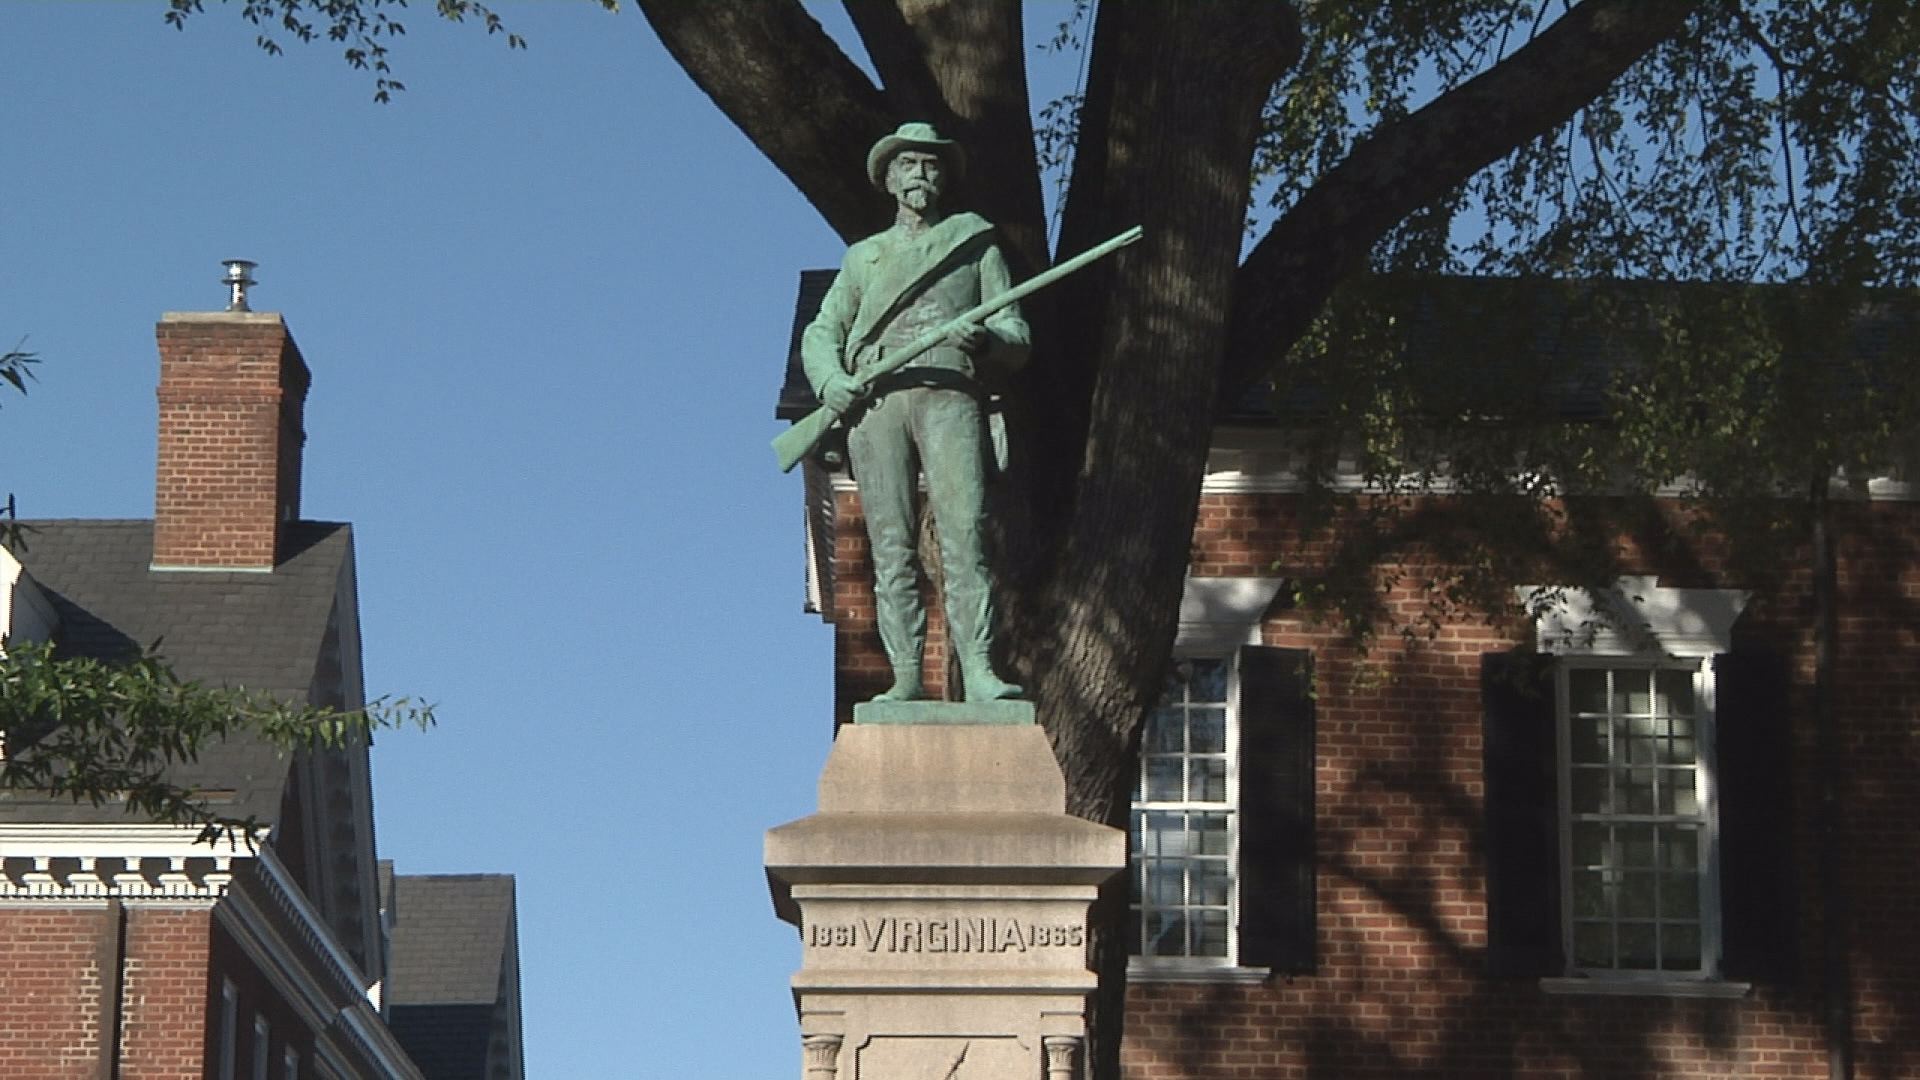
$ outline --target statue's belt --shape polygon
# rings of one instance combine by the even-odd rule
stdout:
[[[943,389],[960,391],[976,398],[984,398],[986,392],[969,372],[946,367],[914,365],[910,364],[875,381],[871,388],[871,396],[876,399],[892,391],[907,389]]]

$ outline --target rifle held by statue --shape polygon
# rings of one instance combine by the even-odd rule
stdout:
[[[1134,226],[1105,242],[1043,272],[931,330],[854,375],[860,397],[879,379],[896,371],[947,339],[955,329],[970,324],[982,324],[995,313],[1087,266],[1093,262],[1140,240],[1145,235],[1141,226]],[[789,471],[815,448],[841,416],[824,403],[771,441],[782,472]]]

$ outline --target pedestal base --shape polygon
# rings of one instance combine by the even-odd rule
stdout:
[[[800,928],[804,962],[792,980],[804,1046],[805,1080],[958,1080],[1043,1077],[1070,1080],[1085,1031],[1085,1004],[1097,981],[1087,967],[1087,911],[1101,885],[1125,868],[1125,834],[1064,814],[1064,781],[1042,730],[1030,723],[978,722],[904,724],[858,720],[841,731],[821,778],[820,813],[768,831],[765,855],[777,913]],[[985,706],[943,706],[951,710],[993,709],[1026,703],[989,703]]]

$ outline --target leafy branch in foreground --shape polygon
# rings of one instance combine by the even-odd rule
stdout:
[[[96,805],[122,800],[128,813],[158,822],[202,825],[202,840],[238,833],[250,838],[258,822],[217,813],[204,793],[177,784],[169,775],[176,765],[194,762],[205,747],[232,736],[258,737],[288,752],[339,748],[375,728],[432,726],[433,706],[404,699],[380,699],[356,711],[290,704],[249,690],[209,687],[178,677],[152,649],[128,663],[60,655],[47,643],[9,645],[0,673],[0,791],[22,791]]]
[[[407,33],[405,25],[390,13],[408,7],[408,0],[241,0],[241,17],[259,29],[254,42],[270,56],[283,54],[278,33],[306,45],[322,38],[343,45],[342,59],[352,68],[375,73],[375,101],[389,103],[392,93],[405,90],[404,84],[392,77],[388,42]],[[525,49],[526,39],[507,29],[503,20],[490,6],[477,0],[434,0],[435,15],[450,22],[462,23],[470,20],[484,26],[488,34],[504,34],[509,49]],[[165,22],[183,31],[188,16],[202,13],[204,0],[168,0]],[[618,0],[597,0],[606,11],[618,10]]]

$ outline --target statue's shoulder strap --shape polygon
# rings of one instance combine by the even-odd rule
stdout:
[[[881,330],[898,310],[909,304],[933,283],[949,271],[960,257],[972,258],[974,246],[988,242],[993,232],[992,224],[975,213],[963,212],[944,219],[935,226],[927,244],[919,250],[924,253],[913,264],[889,268],[873,293],[862,298],[862,318],[851,337],[859,345]],[[877,243],[865,257],[876,261],[885,250],[885,243],[878,236],[868,239]]]

